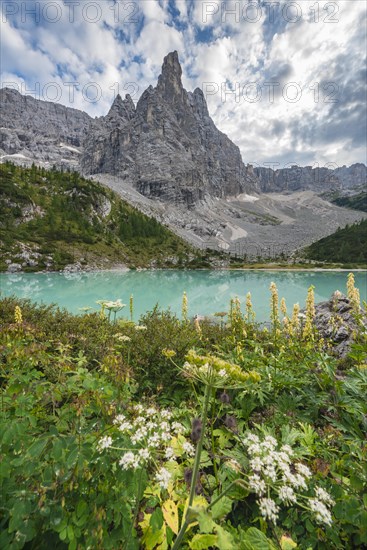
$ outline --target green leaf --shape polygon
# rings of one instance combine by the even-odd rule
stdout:
[[[223,496],[211,509],[211,513],[214,520],[219,519],[224,517],[231,512],[232,506],[232,501],[229,497]]]
[[[273,546],[270,546],[270,542],[267,538],[266,535],[259,530],[255,528],[251,527],[246,532],[241,541],[245,544],[242,546],[243,550],[270,550]]]
[[[44,438],[45,439],[39,439],[34,442],[30,447],[28,450],[28,454],[33,458],[35,458],[39,457],[45,448],[48,442],[48,439]]]
[[[190,543],[190,549],[195,550],[205,550],[214,546],[218,546],[217,545],[218,538],[217,535],[211,534],[196,534],[192,539]]]
[[[86,502],[84,500],[80,500],[78,503],[76,511],[78,517],[80,517],[86,514],[88,510],[88,506]]]
[[[163,520],[164,520],[162,511],[160,507],[157,507],[152,514],[150,520],[150,525],[153,531],[153,532],[161,529],[163,524]]]
[[[215,525],[215,530],[217,534],[218,540],[218,548],[221,550],[233,550],[236,546],[233,538],[231,534],[222,527],[218,525]]]
[[[214,521],[212,519],[211,515],[204,510],[206,509],[197,507],[192,509],[195,518],[198,521],[200,529],[203,533],[210,533],[213,529],[215,525]]]
[[[66,465],[67,463],[68,468],[72,468],[75,464],[76,461],[78,457],[78,447],[75,447],[69,454],[66,460]]]

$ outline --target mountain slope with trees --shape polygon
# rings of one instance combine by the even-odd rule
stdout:
[[[147,216],[125,202],[112,191],[99,184],[83,178],[75,172],[48,171],[34,166],[27,168],[18,167],[10,163],[5,163],[0,166],[1,189],[0,194],[0,270],[25,271],[53,270],[62,269],[71,264],[78,264],[82,267],[112,267],[118,265],[133,267],[184,265],[195,260],[196,253],[181,239],[153,218]]]
[[[357,223],[346,227],[342,229],[339,228],[335,233],[316,242],[309,246],[305,251],[307,258],[319,261],[343,263],[354,263],[363,264],[367,263],[367,219]]]

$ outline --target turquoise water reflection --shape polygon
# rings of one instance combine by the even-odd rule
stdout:
[[[247,292],[251,292],[257,320],[263,321],[269,318],[269,286],[272,280],[277,284],[280,297],[284,296],[290,308],[297,301],[303,308],[309,285],[314,285],[316,301],[327,300],[336,289],[346,293],[347,272],[270,271],[166,271],[119,272],[119,271],[70,274],[57,273],[43,274],[0,274],[0,287],[2,295],[15,295],[28,298],[38,302],[55,303],[75,313],[80,313],[79,308],[87,306],[99,309],[95,302],[99,299],[115,300],[119,298],[128,305],[130,295],[133,294],[136,317],[158,304],[163,308],[169,308],[180,315],[183,290],[187,292],[189,303],[189,314],[211,315],[215,312],[227,310],[230,299],[238,295],[243,302]],[[367,300],[367,272],[355,272],[355,278],[363,300]],[[121,314],[128,316],[128,307]]]

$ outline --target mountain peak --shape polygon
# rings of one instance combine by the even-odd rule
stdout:
[[[165,57],[163,62],[161,75],[159,76],[158,81],[157,89],[163,96],[167,98],[171,98],[177,95],[181,95],[183,88],[181,79],[182,73],[182,69],[180,64],[178,55],[177,51],[172,51]]]
[[[122,100],[121,94],[117,94],[107,115],[109,118],[113,118],[117,117],[129,120],[131,119],[135,112],[135,107],[131,97],[128,93],[127,95],[126,93],[125,100]]]

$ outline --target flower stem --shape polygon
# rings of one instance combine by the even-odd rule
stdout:
[[[208,384],[205,389],[204,401],[201,420],[202,422],[202,428],[200,438],[197,445],[191,483],[188,505],[182,526],[179,532],[176,540],[171,550],[179,550],[182,540],[189,524],[188,518],[189,510],[192,505],[195,495],[197,480],[199,472],[200,463],[203,443],[207,418],[208,409],[212,387]]]

